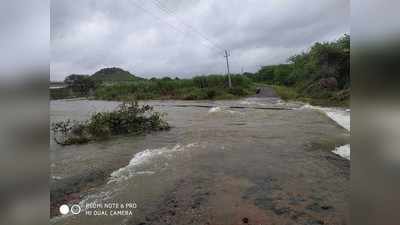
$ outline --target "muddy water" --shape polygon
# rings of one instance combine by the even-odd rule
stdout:
[[[169,131],[139,136],[116,137],[106,141],[77,146],[62,147],[51,142],[51,178],[52,200],[64,196],[61,202],[69,204],[79,203],[83,211],[77,215],[58,216],[55,211],[51,224],[98,225],[137,224],[211,224],[215,225],[234,224],[346,224],[349,195],[349,161],[330,152],[336,147],[348,143],[349,132],[327,117],[324,113],[296,104],[284,103],[275,98],[251,98],[237,101],[204,101],[200,102],[170,101],[150,101],[145,103],[155,106],[156,110],[168,113],[166,117],[173,128]],[[51,121],[69,118],[83,121],[94,111],[112,110],[117,106],[118,102],[88,101],[51,101]],[[98,209],[105,212],[109,215],[90,216],[85,213],[93,210],[85,207],[90,203],[134,203],[136,206],[131,215],[112,216],[110,210]],[[262,107],[282,107],[293,110],[277,110],[255,109]],[[233,109],[229,106],[244,106],[249,108]],[[191,105],[191,107],[176,107],[180,105]]]

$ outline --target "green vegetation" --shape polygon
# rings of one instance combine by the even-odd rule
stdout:
[[[69,87],[61,89],[54,89],[50,90],[50,95],[51,99],[57,99],[79,97],[90,97],[101,100],[123,100],[133,98],[140,100],[157,99],[171,99],[194,100],[217,99],[235,99],[253,94],[255,90],[254,84],[248,77],[240,75],[231,75],[234,88],[230,89],[227,86],[227,75],[218,75],[198,76],[191,79],[181,79],[177,78],[173,79],[166,77],[159,79],[157,78],[145,79],[133,76],[128,72],[118,68],[107,68],[99,71],[91,76],[74,74],[67,77],[64,82]]]
[[[171,99],[194,100],[217,99],[233,99],[249,95],[254,93],[254,86],[252,82],[249,78],[239,75],[232,75],[232,83],[235,88],[229,89],[227,86],[227,77],[222,75],[211,75],[207,76],[199,76],[192,79],[175,79],[165,78],[159,79],[153,78],[149,80],[145,80],[129,83],[122,83],[109,86],[105,85],[98,88],[95,92],[95,98],[105,100],[121,100],[132,97],[142,100],[151,99]]]
[[[139,100],[158,99],[178,99],[182,100],[233,99],[248,96],[255,93],[255,89],[258,84],[272,85],[280,96],[286,100],[297,100],[306,101],[312,104],[325,105],[348,106],[350,97],[350,35],[345,35],[334,42],[316,43],[306,52],[289,57],[287,64],[271,65],[262,67],[257,73],[246,73],[239,75],[232,75],[233,89],[227,88],[227,76],[219,75],[197,76],[191,79],[173,79],[166,77],[159,79],[155,78],[147,79],[136,77],[127,71],[117,68],[104,68],[91,76],[83,75],[69,75],[64,82],[70,86],[64,90],[51,90],[51,99],[74,97],[90,97],[101,100],[122,100],[134,97]]]
[[[76,98],[77,97],[85,97],[91,94],[91,92],[95,89],[96,85],[96,82],[87,75],[72,74],[66,77],[63,84],[67,84],[67,87],[63,88],[51,89],[50,92],[50,98],[53,99]]]
[[[100,112],[93,114],[89,120],[83,122],[71,121],[69,120],[53,123],[51,129],[53,133],[53,137],[56,142],[61,145],[83,144],[93,140],[99,140],[106,139],[113,135],[132,134],[139,134],[154,131],[168,130],[170,128],[168,123],[163,118],[163,114],[158,112],[154,112],[152,107],[148,105],[139,106],[136,100],[129,100],[131,101],[126,101],[121,104],[116,111],[108,112]]]
[[[50,97],[50,99],[54,100],[57,99],[64,99],[78,97],[80,96],[76,96],[73,94],[71,89],[67,87],[67,88],[50,89],[49,93]]]
[[[280,96],[285,99],[291,99],[307,101],[313,104],[324,105],[349,105],[350,91],[350,35],[346,35],[333,42],[317,43],[312,46],[309,51],[290,57],[287,64],[264,66],[261,70],[254,74],[246,75],[254,81],[273,85]]]
[[[298,92],[294,90],[294,88],[289,87],[285,86],[273,85],[272,86],[276,92],[276,94],[282,98],[283,100],[287,100],[298,99],[299,97],[299,96]]]

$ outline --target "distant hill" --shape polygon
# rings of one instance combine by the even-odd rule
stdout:
[[[113,82],[128,81],[132,81],[141,80],[144,78],[137,77],[133,75],[129,72],[119,68],[113,67],[111,68],[104,68],[98,71],[91,76],[92,79],[96,81],[104,81]]]

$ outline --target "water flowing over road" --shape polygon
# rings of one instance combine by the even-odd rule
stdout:
[[[115,137],[110,140],[63,147],[50,142],[51,176],[52,224],[75,225],[142,225],[159,224],[184,225],[193,224],[210,225],[251,224],[255,225],[282,224],[347,224],[348,214],[350,161],[331,152],[335,148],[349,143],[349,131],[331,119],[324,113],[300,103],[286,103],[276,97],[263,97],[229,101],[154,101],[140,102],[155,106],[155,110],[167,113],[166,119],[172,126],[171,130],[144,135]],[[75,100],[51,101],[51,122],[65,119],[86,120],[92,112],[111,110],[118,106],[118,102]],[[111,203],[126,204],[134,202],[136,206],[132,215],[113,215],[109,209],[106,215],[87,215],[87,206],[91,203]],[[59,203],[79,204],[83,210],[78,214],[58,215]]]

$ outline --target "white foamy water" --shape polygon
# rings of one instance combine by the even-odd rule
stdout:
[[[266,106],[269,104],[266,104],[262,102],[261,103],[259,99],[259,101],[255,101],[257,100],[252,98],[248,98],[240,102],[239,103],[239,104],[246,105],[255,105],[262,106]]]
[[[237,114],[241,114],[243,113],[227,109],[226,107],[222,107],[216,106],[218,107],[212,107],[208,112],[209,114],[220,113],[224,113]]]
[[[300,108],[306,108],[318,110],[324,112],[327,116],[333,120],[338,124],[347,130],[350,131],[350,114],[351,110],[349,109],[332,108],[324,107],[313,106],[308,104],[305,105]],[[340,156],[347,159],[350,160],[350,144],[345,145],[334,148],[336,149],[332,152]]]
[[[271,104],[281,104],[283,101],[281,99],[273,97],[257,98],[259,97],[253,98],[255,97],[249,97],[251,98],[247,98],[239,102],[239,104],[244,105],[254,105],[263,107],[264,106],[271,106]]]
[[[173,153],[184,151],[192,148],[198,145],[196,143],[192,143],[183,146],[179,144],[175,145],[173,148],[169,148],[165,147],[157,149],[147,149],[141,152],[135,154],[133,158],[130,161],[128,165],[117,170],[111,173],[108,183],[118,182],[124,180],[126,180],[134,176],[141,175],[151,175],[156,172],[150,171],[138,171],[138,166],[145,164],[156,158],[163,156],[168,158]]]
[[[57,180],[61,180],[63,178],[59,176],[51,176],[52,179]]]
[[[350,131],[350,109],[331,108],[327,107],[322,107],[314,106],[307,104],[301,107],[302,108],[306,108],[318,110],[324,112],[327,116],[333,120],[341,126],[347,130]]]
[[[347,130],[350,131],[350,111],[344,110],[335,109],[327,108],[326,109],[322,108],[321,110],[325,112],[328,117],[329,117],[341,126]]]
[[[222,108],[220,107],[212,107],[208,112],[208,113],[212,113],[221,112],[222,110]]]
[[[339,146],[341,147],[336,147],[334,151],[333,149],[333,153],[334,153],[341,156],[342,157],[347,159],[350,160],[350,144],[346,144],[348,145]]]

